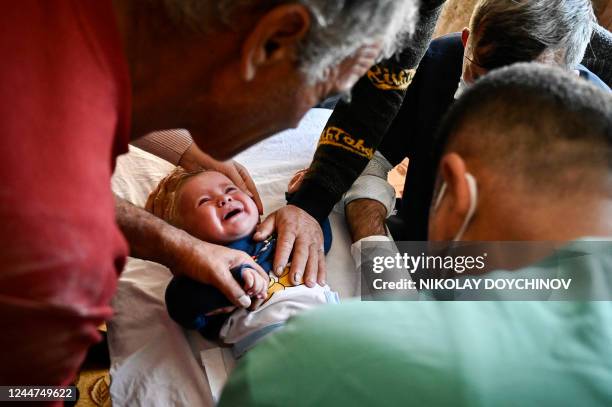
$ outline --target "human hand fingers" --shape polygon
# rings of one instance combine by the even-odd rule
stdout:
[[[248,265],[248,270],[251,269],[258,273],[264,273],[263,269],[249,256],[244,252],[215,245],[210,245],[215,251],[212,257],[221,261],[220,269],[213,271],[211,284],[218,288],[225,296],[237,306],[245,308],[251,305],[251,300],[250,295],[243,290],[238,284],[230,272],[231,269],[242,265]],[[248,275],[255,281],[255,273],[245,273]]]
[[[234,268],[238,265],[247,265],[249,269],[253,270],[261,275],[267,275],[264,270],[260,265],[256,263],[254,259],[244,252],[236,250],[230,249],[237,254],[237,258],[233,260]]]
[[[300,284],[304,281],[304,272],[310,254],[308,244],[302,239],[297,239],[293,247],[293,255],[291,259],[291,263],[289,275],[291,281],[295,284]]]
[[[368,60],[376,59],[380,53],[382,49],[382,45],[377,42],[367,44],[358,50],[357,53],[358,58]]]
[[[326,284],[326,265],[324,252],[321,248],[320,253],[318,257],[318,274],[317,281],[320,286],[325,286]]]
[[[249,269],[244,269],[242,270],[242,274],[241,276],[244,282],[243,286],[243,290],[247,293],[246,294],[252,297],[254,289],[255,283],[254,271]]]
[[[248,308],[251,304],[250,296],[241,288],[228,269],[223,270],[215,273],[211,276],[210,283],[221,291],[235,306],[243,308]]]
[[[269,280],[269,278],[267,274],[259,272],[259,271],[246,268],[243,271],[243,279],[245,280],[245,284],[244,288],[247,293],[251,298],[252,301],[250,309],[255,309],[258,305],[253,306],[257,302],[266,298],[267,291]]]
[[[238,164],[232,161],[226,162],[217,162],[211,169],[222,173],[226,176],[239,188],[244,191],[248,191],[248,188],[238,168]]]
[[[261,278],[263,282],[262,291],[261,289],[260,295],[263,299],[267,296],[267,292],[270,280],[268,273],[258,271],[258,274]]]
[[[288,193],[293,193],[297,191],[301,185],[302,182],[304,178],[308,171],[308,169],[304,169],[295,173],[288,185]]]
[[[204,168],[220,172],[227,176],[237,187],[246,192],[253,198],[260,214],[263,213],[263,206],[257,189],[247,169],[240,164],[232,160],[223,162],[214,159],[208,155],[198,150],[198,161],[201,167]]]
[[[276,211],[267,217],[262,223],[257,226],[257,230],[253,237],[254,241],[262,241],[270,237],[274,231],[276,226],[275,224],[276,218]]]
[[[253,270],[254,283],[252,292],[250,293],[251,297],[260,297],[266,283],[266,281],[258,274],[254,271]]]
[[[263,303],[265,299],[261,299],[257,298],[259,299],[255,299],[252,304],[249,308],[249,311],[254,311],[260,307]]]
[[[251,196],[255,202],[258,209],[260,215],[263,214],[263,205],[258,191],[254,182],[247,169],[243,166],[241,164],[235,163],[235,165],[242,180],[244,185],[243,189],[247,191]]]
[[[231,273],[231,269],[239,266],[244,263],[249,264],[254,261],[246,253],[202,241],[178,229],[180,245],[176,245],[170,260],[172,263],[171,268],[176,275],[185,275],[199,282],[212,285],[221,291],[235,306],[248,307],[252,301],[240,286]]]
[[[318,259],[320,254],[319,249],[314,245],[309,245],[309,254],[305,268],[304,277],[304,281],[305,285],[311,288],[315,286],[317,281],[318,265],[319,263]]]
[[[279,228],[278,233],[276,247],[273,264],[273,271],[277,276],[281,275],[288,262],[292,252],[294,248],[294,244],[296,237],[294,233],[286,228]]]

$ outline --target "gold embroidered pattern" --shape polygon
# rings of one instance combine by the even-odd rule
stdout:
[[[393,72],[386,68],[375,65],[368,71],[367,76],[374,86],[382,90],[404,90],[408,88],[416,73],[416,69],[405,69],[398,72]]]
[[[357,140],[340,128],[331,126],[325,129],[322,134],[318,145],[330,145],[342,148],[371,160],[374,155],[374,149],[370,147],[365,147],[363,138]]]

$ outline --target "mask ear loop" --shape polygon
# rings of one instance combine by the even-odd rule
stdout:
[[[466,173],[465,176],[468,186],[470,197],[470,206],[467,213],[463,223],[457,234],[454,239],[454,241],[459,241],[465,232],[476,210],[477,206],[477,202],[478,196],[476,179],[470,173]]]
[[[436,199],[434,206],[434,211],[437,211],[438,208],[441,203],[443,197],[446,191],[447,186],[446,182],[444,182],[441,187]]]
[[[477,206],[477,202],[478,196],[476,179],[470,173],[466,173],[465,176],[469,191],[470,197],[470,206],[467,213],[463,223],[461,227],[453,240],[454,241],[458,241],[463,235],[476,210]],[[441,187],[435,202],[434,207],[434,211],[437,210],[441,203],[447,188],[447,184],[448,183],[444,182]]]

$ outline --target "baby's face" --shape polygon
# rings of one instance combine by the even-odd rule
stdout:
[[[259,214],[254,201],[231,182],[229,178],[220,173],[212,171],[208,171],[189,178],[182,186],[178,194],[177,213],[181,226],[192,235],[204,241],[215,243],[228,243],[247,236],[253,232],[259,220]]]

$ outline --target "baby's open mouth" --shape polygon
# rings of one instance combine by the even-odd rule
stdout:
[[[229,212],[224,216],[224,220],[228,220],[237,215],[241,213],[243,211],[240,209],[235,209]]]

